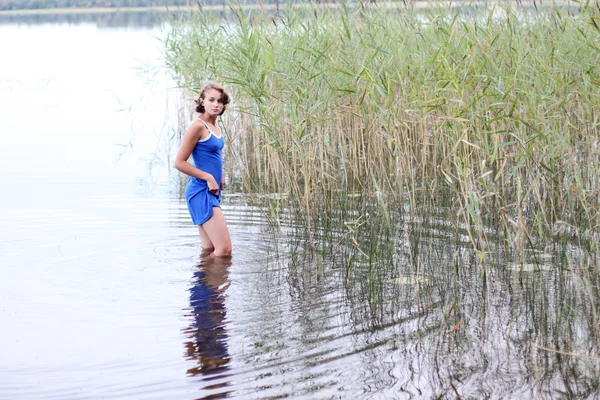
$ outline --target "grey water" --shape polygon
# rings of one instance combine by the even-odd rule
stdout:
[[[583,272],[585,265],[572,243],[562,252],[547,246],[528,250],[530,257],[546,260],[540,269],[512,268],[512,254],[490,244],[493,262],[481,263],[451,211],[405,216],[397,230],[384,230],[383,225],[358,209],[330,217],[332,228],[309,235],[293,218],[281,225],[274,224],[268,209],[230,187],[224,191],[223,209],[232,235],[235,256],[229,261],[209,262],[201,258],[198,236],[181,197],[181,177],[169,166],[177,144],[177,115],[186,102],[162,65],[161,24],[119,26],[91,21],[17,21],[0,24],[0,346],[0,399],[106,399],[291,398],[315,399],[494,398],[593,398],[598,395],[597,323],[593,283]]]

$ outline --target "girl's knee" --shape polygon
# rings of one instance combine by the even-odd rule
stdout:
[[[214,247],[202,247],[201,256],[205,256],[209,255],[214,252]]]
[[[224,246],[215,248],[214,252],[215,256],[220,256],[218,257],[226,256],[230,256],[232,252],[232,247],[230,244]]]

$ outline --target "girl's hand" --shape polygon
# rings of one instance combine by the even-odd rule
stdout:
[[[211,176],[207,181],[208,188],[210,193],[217,195],[219,191],[219,186],[214,178],[214,177]]]

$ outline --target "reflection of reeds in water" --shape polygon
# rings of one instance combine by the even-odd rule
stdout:
[[[511,248],[497,245],[501,229],[486,231],[489,241],[483,261],[472,247],[466,228],[459,225],[451,207],[413,210],[411,214],[390,208],[390,225],[375,204],[361,209],[352,230],[346,229],[348,214],[329,215],[327,229],[315,229],[309,243],[302,225],[284,237],[275,237],[282,242],[282,256],[272,262],[285,262],[288,282],[298,297],[311,296],[316,287],[329,287],[338,281],[338,289],[347,300],[354,334],[358,337],[365,335],[369,339],[366,345],[357,339],[359,349],[382,348],[372,353],[394,360],[397,369],[418,371],[421,380],[429,381],[436,394],[453,393],[453,385],[463,395],[477,388],[493,393],[507,393],[508,399],[522,396],[553,396],[554,390],[572,391],[574,397],[586,398],[600,390],[597,334],[598,327],[594,309],[595,299],[589,295],[589,269],[576,266],[587,263],[586,253],[573,245],[562,253],[554,251],[550,242],[545,252],[526,249],[518,256]],[[365,355],[365,364],[377,369],[384,361]],[[396,383],[385,379],[389,372],[383,371],[383,387]],[[419,382],[407,378],[407,384],[418,386]]]

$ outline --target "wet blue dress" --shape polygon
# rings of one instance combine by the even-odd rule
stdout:
[[[185,194],[187,204],[192,220],[195,225],[202,225],[212,217],[213,213],[213,207],[220,207],[221,190],[216,195],[209,192],[207,182],[204,180],[189,176]],[[222,175],[222,162],[221,151],[224,146],[224,140],[222,136],[217,136],[202,119],[198,118],[205,125],[209,132],[208,137],[199,141],[195,146],[192,152],[193,163],[195,167],[203,171],[211,174],[220,186]]]

